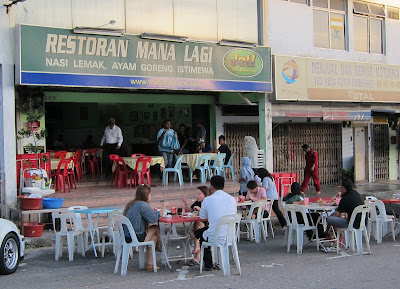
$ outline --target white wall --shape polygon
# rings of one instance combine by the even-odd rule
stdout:
[[[313,8],[310,6],[279,0],[268,0],[267,13],[267,45],[271,47],[273,55],[281,55],[298,56],[352,61],[378,63],[400,65],[400,35],[400,21],[388,19],[386,21],[386,54],[373,54],[357,52],[353,50],[353,17],[348,17],[348,22],[346,25],[346,32],[349,36],[348,51],[320,48],[314,47],[313,40]],[[393,6],[400,7],[400,1],[394,0],[389,1],[375,0],[369,2],[382,3]],[[348,1],[348,11],[352,11],[352,0]]]
[[[32,0],[19,3],[11,8],[17,15],[16,23],[67,28],[80,27],[99,27],[125,29],[127,34],[139,34],[146,32],[187,36],[191,39],[217,42],[222,39],[238,40],[258,43],[257,0],[206,0],[200,1],[194,0],[86,0]],[[108,24],[112,19],[116,24]]]

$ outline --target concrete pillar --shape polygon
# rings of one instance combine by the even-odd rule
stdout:
[[[260,149],[264,150],[265,154],[266,169],[271,172],[273,172],[273,152],[272,129],[272,123],[271,108],[272,106],[270,100],[269,102],[268,94],[261,94],[259,100],[259,133]]]
[[[8,207],[12,206],[16,206],[17,195],[16,176],[16,146],[15,123],[15,101],[14,78],[14,69],[13,65],[7,64],[2,64],[0,67],[0,132],[0,169],[4,174],[4,186],[6,203]]]

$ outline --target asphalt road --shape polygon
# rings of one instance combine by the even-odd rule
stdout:
[[[113,254],[108,252],[105,258],[94,258],[92,251],[88,251],[85,257],[75,254],[74,261],[68,262],[66,248],[62,257],[58,262],[54,261],[54,248],[28,249],[24,260],[16,273],[8,276],[0,276],[0,289],[33,288],[43,289],[82,288],[174,288],[266,288],[270,287],[281,288],[353,288],[400,288],[400,241],[393,242],[391,236],[385,238],[381,245],[371,240],[372,255],[359,256],[345,250],[339,255],[332,253],[317,252],[314,243],[305,244],[303,254],[297,255],[294,246],[288,254],[282,246],[283,238],[283,231],[277,229],[275,239],[269,238],[267,243],[258,244],[247,241],[239,242],[239,253],[242,270],[242,276],[237,275],[236,268],[231,266],[231,277],[224,277],[222,271],[216,270],[199,275],[199,266],[187,267],[183,264],[173,264],[173,271],[162,267],[157,273],[140,271],[138,267],[138,254],[134,253],[134,259],[129,261],[127,277],[113,273],[115,262]]]

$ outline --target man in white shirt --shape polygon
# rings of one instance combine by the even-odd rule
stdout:
[[[103,161],[106,173],[106,177],[111,176],[112,174],[112,163],[109,157],[110,154],[115,154],[119,155],[119,150],[123,141],[122,131],[119,127],[115,125],[115,118],[111,117],[108,122],[110,124],[105,129],[104,134],[101,140],[100,146],[103,147]]]
[[[237,212],[237,207],[235,199],[230,195],[223,191],[224,187],[224,178],[221,176],[213,176],[210,181],[211,185],[211,196],[206,197],[203,201],[201,206],[200,217],[203,219],[208,219],[209,226],[199,229],[194,232],[196,238],[200,239],[201,243],[205,241],[211,241],[217,224],[220,218],[227,215],[236,214]],[[213,269],[211,252],[210,248],[204,248],[204,256],[205,270],[209,271]],[[222,236],[223,232],[219,235]]]

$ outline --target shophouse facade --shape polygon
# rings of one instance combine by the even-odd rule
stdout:
[[[270,98],[272,103],[274,171],[298,171],[301,180],[304,159],[301,147],[302,143],[308,143],[319,152],[321,182],[326,185],[338,184],[341,174],[341,169],[354,170],[356,182],[364,181],[395,180],[399,179],[399,145],[398,114],[400,110],[400,52],[398,48],[400,44],[399,2],[394,0],[357,1],[353,0],[267,0],[266,4],[266,44],[272,48],[274,72],[274,91]]]
[[[1,118],[9,121],[1,123],[1,157],[0,170],[4,173],[5,199],[10,206],[15,205],[17,195],[15,154],[26,152],[26,143],[19,141],[16,146],[16,131],[24,127],[26,121],[17,106],[28,96],[45,105],[46,114],[39,124],[48,130],[49,136],[41,145],[43,149],[50,148],[54,140],[61,134],[71,147],[77,147],[91,134],[95,142],[99,142],[108,118],[114,115],[124,134],[123,148],[127,154],[143,149],[150,153],[154,151],[156,133],[164,119],[171,119],[175,127],[181,123],[187,124],[195,136],[197,120],[203,121],[208,131],[207,140],[212,144],[222,132],[218,129],[222,120],[219,112],[221,105],[243,104],[245,99],[259,105],[256,122],[265,123],[270,117],[268,94],[272,92],[272,70],[270,48],[263,46],[263,1],[215,0],[198,1],[186,0],[128,0],[106,1],[49,0],[27,1],[5,6],[0,10],[1,44],[3,48],[0,53],[1,81]],[[265,131],[262,124],[258,131],[261,148],[272,147],[272,138]],[[8,0],[1,4],[11,4]]]

